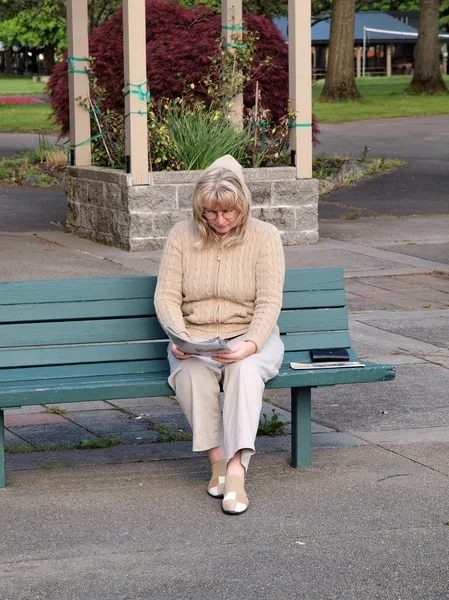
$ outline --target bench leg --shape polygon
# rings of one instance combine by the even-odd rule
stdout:
[[[311,467],[311,387],[301,388],[291,388],[292,437],[292,444],[291,465],[294,467]]]
[[[5,471],[5,450],[4,419],[4,411],[0,408],[0,489],[5,488],[6,484]]]

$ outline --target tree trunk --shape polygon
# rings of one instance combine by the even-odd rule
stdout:
[[[55,47],[53,44],[49,44],[45,46],[44,52],[45,70],[45,74],[47,75],[51,75],[52,70],[55,64],[55,60],[54,56],[55,52]]]
[[[329,47],[329,56],[324,88],[318,100],[337,102],[344,100],[355,100],[361,97],[356,86],[354,70],[354,29],[356,0],[334,0],[332,5]]]
[[[32,54],[31,61],[31,72],[34,74],[38,74],[38,69],[37,58],[38,52],[37,48],[32,48],[31,50]]]
[[[11,75],[12,73],[12,67],[13,55],[12,48],[7,48],[5,52],[5,71],[4,71],[6,75]]]
[[[419,34],[415,50],[415,56],[414,75],[411,83],[405,92],[410,93],[431,95],[436,94],[447,94],[448,90],[441,75],[439,59],[440,47],[438,35],[439,33],[439,0],[420,0]]]

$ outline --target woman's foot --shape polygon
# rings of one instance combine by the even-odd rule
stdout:
[[[247,510],[249,503],[244,486],[244,476],[242,475],[229,474],[229,472],[227,473],[224,489],[224,495],[222,503],[222,509],[224,513],[235,515],[244,513]]]
[[[215,498],[223,498],[226,476],[226,460],[224,459],[212,463],[212,477],[207,487],[207,491],[209,495]]]

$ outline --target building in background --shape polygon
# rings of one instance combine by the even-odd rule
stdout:
[[[372,11],[362,11],[356,13],[354,35],[354,67],[356,76],[369,75],[387,76],[413,73],[414,57],[414,49],[417,41],[419,13],[413,12],[396,12],[392,14]],[[330,31],[330,18],[312,24],[312,46],[313,78],[318,79],[324,77],[326,72]],[[447,39],[441,38],[441,58],[442,72],[447,75]],[[288,21],[285,16],[273,20],[288,41]],[[369,31],[373,29],[378,31]]]

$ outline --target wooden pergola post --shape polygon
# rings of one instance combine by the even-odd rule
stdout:
[[[290,147],[295,153],[296,179],[306,179],[312,177],[312,83],[311,60],[311,0],[304,0],[300,2],[296,0],[289,0],[288,5],[289,45],[289,87],[290,107],[295,116],[291,124]]]
[[[387,43],[386,48],[386,75],[387,77],[391,77],[392,73],[392,45]]]
[[[447,75],[448,73],[448,44],[444,43],[446,44],[443,44],[441,49],[443,58],[443,62],[442,67],[443,75]]]
[[[356,77],[360,79],[362,72],[362,53],[363,51],[361,46],[357,46],[356,51]]]
[[[86,72],[87,60],[89,56],[88,41],[88,17],[87,0],[67,0],[67,7],[68,58],[69,71],[68,78],[69,93],[70,135],[70,163],[74,166],[91,166],[91,154],[90,139],[91,135],[90,122],[90,114],[80,103],[80,99],[87,99],[89,92],[89,80]]]
[[[124,69],[125,111],[126,170],[132,175],[133,185],[148,185],[148,135],[147,112],[147,83],[146,60],[146,33],[145,0],[123,0]]]
[[[236,50],[234,44],[242,43],[243,22],[242,21],[242,0],[222,0],[222,32],[227,52],[231,54]],[[238,93],[231,98],[232,103],[231,116],[233,122],[238,123],[242,123],[243,115],[243,93]]]

